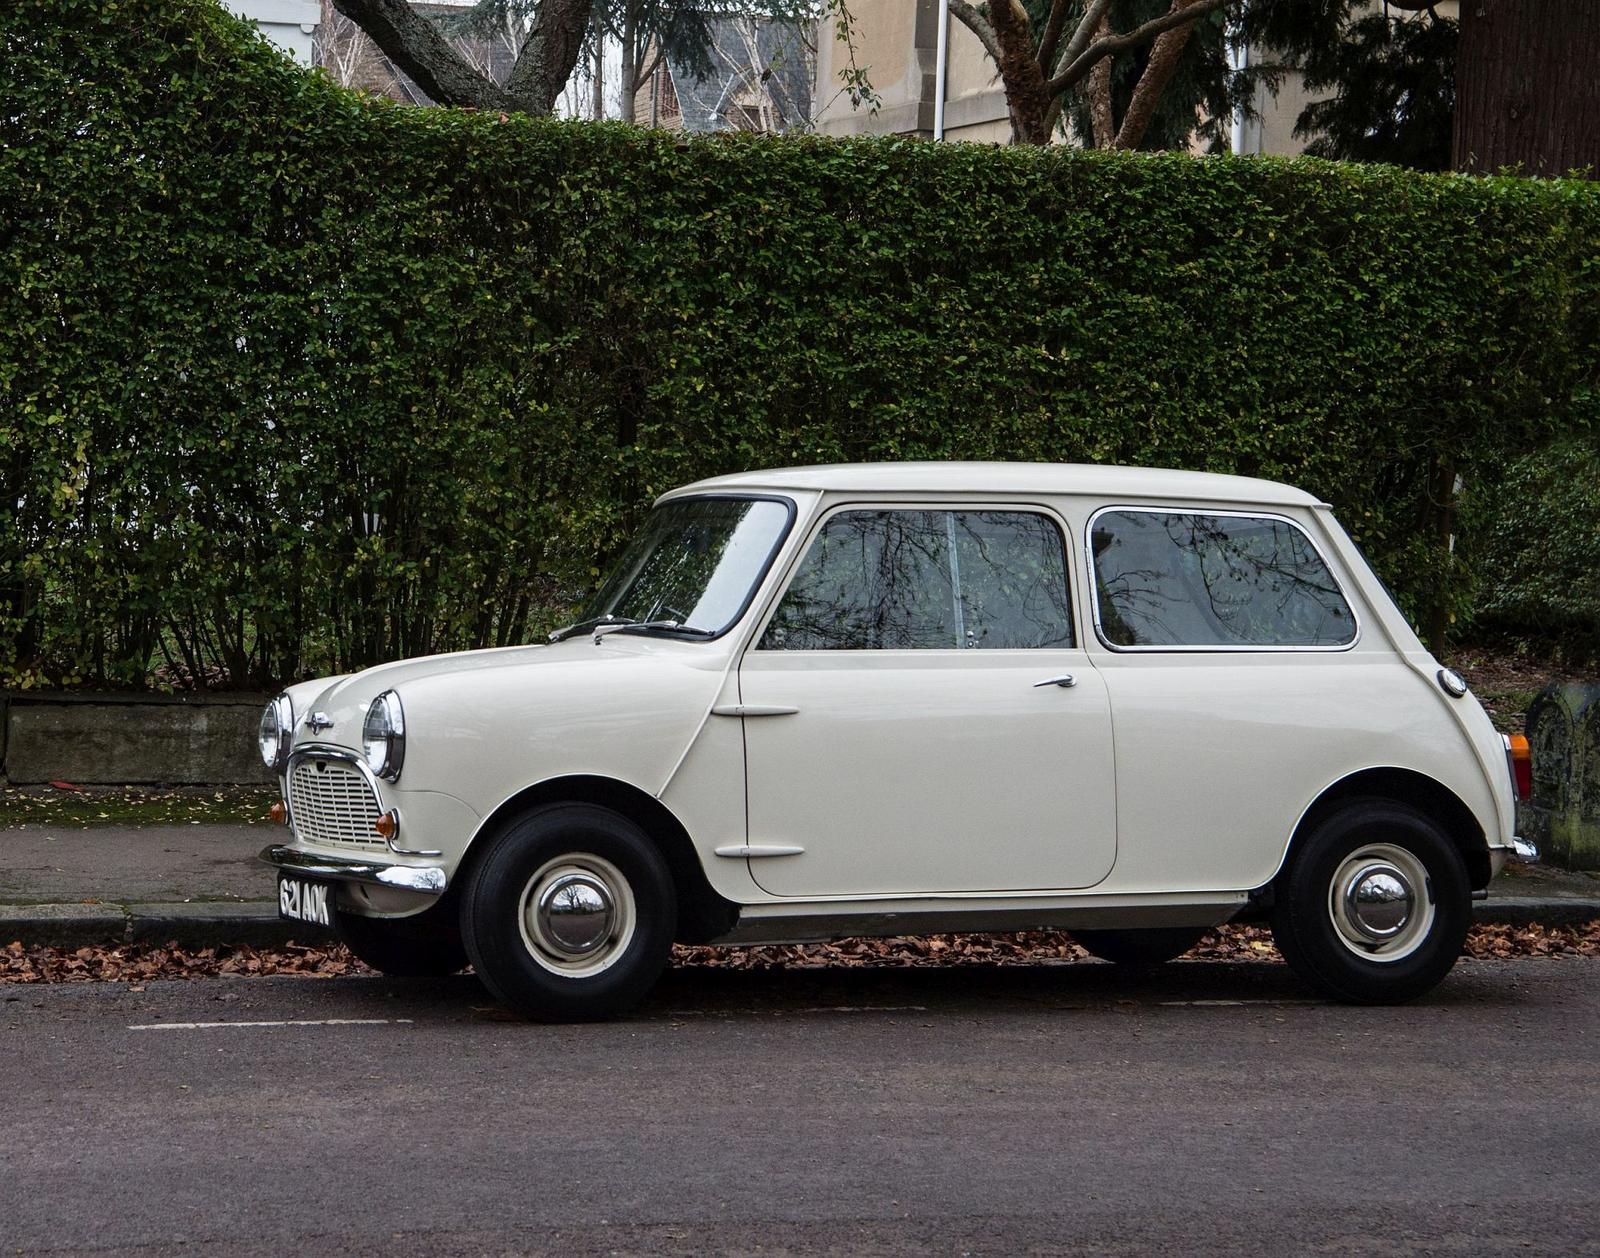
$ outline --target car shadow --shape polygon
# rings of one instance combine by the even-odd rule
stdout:
[[[1319,996],[1281,962],[1185,960],[1149,967],[1127,967],[1086,960],[1050,963],[965,964],[945,966],[804,966],[756,968],[693,964],[669,967],[644,1002],[623,1021],[677,1021],[692,1018],[796,1017],[837,1012],[918,1012],[958,1017],[1020,1012],[1224,1006],[1338,1005]],[[355,978],[329,980],[329,988],[383,984],[388,1010],[427,1019],[517,1021],[470,975],[434,980]],[[1415,1006],[1520,1007],[1528,995],[1497,974],[1497,964],[1463,964]]]

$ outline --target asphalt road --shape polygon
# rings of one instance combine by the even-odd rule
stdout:
[[[1464,963],[1429,1001],[1401,1009],[1352,1009],[1311,1002],[1280,965],[1182,962],[1139,980],[1100,964],[977,970],[674,973],[636,1019],[601,1026],[539,1027],[505,1021],[470,979],[414,984],[374,979],[263,979],[0,988],[0,1250],[6,1253],[136,1251],[166,1254],[736,1252],[1433,1253],[1600,1253],[1600,960]]]

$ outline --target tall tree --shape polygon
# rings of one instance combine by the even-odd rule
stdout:
[[[1600,177],[1600,4],[1594,0],[1462,0],[1453,150],[1456,169],[1490,172],[1513,165],[1530,175],[1558,175],[1586,167],[1590,177]]]
[[[1448,167],[1453,110],[1457,25],[1426,0],[1387,0],[1375,6],[1360,0],[1249,0],[1238,10],[1238,34],[1254,50],[1265,48],[1301,72],[1307,92],[1315,98],[1297,116],[1295,136],[1308,140],[1308,153],[1332,159],[1390,163],[1437,171]]]

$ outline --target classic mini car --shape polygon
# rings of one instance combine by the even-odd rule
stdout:
[[[1066,929],[1101,959],[1148,964],[1180,955],[1208,928],[1233,920],[1268,920],[1283,954],[1310,985],[1335,999],[1392,1003],[1428,991],[1452,968],[1478,897],[1509,855],[1533,855],[1513,833],[1515,793],[1527,790],[1526,742],[1503,740],[1460,678],[1427,653],[1326,504],[1292,487],[1249,478],[1108,466],[906,463],[771,470],[709,479],[666,494],[581,617],[544,644],[403,661],[295,686],[271,702],[260,725],[261,755],[279,775],[288,838],[261,854],[278,870],[282,914],[335,928],[359,958],[391,975],[445,974],[471,965],[498,999],[536,1019],[594,1018],[627,1010],[651,988],[675,940],[735,944],[962,930]]]

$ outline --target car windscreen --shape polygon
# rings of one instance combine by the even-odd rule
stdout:
[[[728,629],[744,611],[788,528],[794,508],[785,500],[721,496],[673,499],[656,508],[570,632],[600,624],[635,622],[642,626],[671,622],[699,636],[714,636]]]

